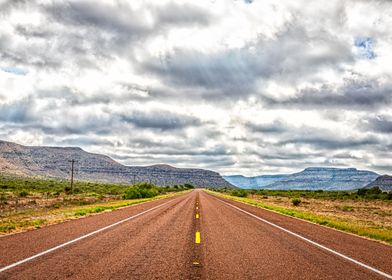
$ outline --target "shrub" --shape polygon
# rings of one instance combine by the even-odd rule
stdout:
[[[128,188],[125,192],[123,196],[124,199],[132,199],[145,198],[149,198],[157,196],[160,192],[159,187],[156,186],[152,184],[145,182],[141,183],[138,183],[133,186]]]
[[[133,187],[129,187],[131,188],[128,188],[123,196],[124,199],[134,199],[141,198],[141,195],[138,188]]]
[[[357,195],[361,196],[365,196],[369,195],[370,197],[375,196],[382,193],[381,189],[377,186],[369,189],[364,188],[360,189],[357,190]]]
[[[66,186],[64,189],[64,190],[67,194],[71,193],[72,190],[70,186]]]
[[[185,186],[184,187],[188,189],[192,189],[196,188],[192,185],[187,183],[183,185]]]
[[[149,198],[154,197],[158,195],[159,195],[159,191],[156,189],[148,189],[140,188],[139,191],[141,195],[141,198]]]
[[[19,197],[26,197],[30,194],[25,190],[22,190],[19,194]]]
[[[231,194],[234,196],[241,197],[246,197],[248,193],[246,192],[248,191],[241,189],[237,189],[239,190],[233,190]]]
[[[301,203],[301,199],[297,198],[293,198],[292,200],[292,204],[295,206],[299,206]]]

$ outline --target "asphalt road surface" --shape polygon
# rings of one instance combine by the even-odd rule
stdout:
[[[67,222],[24,233],[16,234],[0,238],[0,279],[392,279],[392,247],[376,242],[240,203],[218,198],[200,190],[196,190],[180,196],[140,204],[114,211]]]

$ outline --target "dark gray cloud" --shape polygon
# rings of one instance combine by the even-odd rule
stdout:
[[[188,3],[184,4],[173,3],[169,3],[162,6],[152,8],[153,15],[155,19],[155,25],[160,27],[181,26],[181,27],[188,26],[207,26],[214,21],[212,16],[208,10],[193,5]]]
[[[336,150],[336,149],[355,148],[366,146],[376,145],[380,143],[376,138],[369,137],[362,139],[351,138],[343,139],[339,139],[335,137],[335,139],[327,139],[327,138],[310,135],[311,136],[304,136],[300,138],[294,138],[278,142],[278,145],[296,144],[303,145],[310,145],[314,147],[319,149]]]
[[[331,85],[325,85],[318,89],[312,89],[308,88],[300,91],[293,97],[282,99],[267,97],[263,97],[263,101],[269,106],[282,107],[286,108],[290,107],[309,108],[344,108],[352,110],[362,110],[365,108],[377,108],[388,104],[392,104],[392,85],[382,84],[375,80],[346,80],[345,84],[341,87],[337,88]]]
[[[147,112],[139,111],[135,111],[128,114],[122,114],[120,119],[124,122],[132,124],[139,128],[149,128],[163,130],[171,130],[180,129],[191,126],[196,126],[200,125],[200,120],[194,117],[178,114],[168,111],[157,111]]]
[[[371,118],[367,120],[367,124],[362,126],[365,126],[366,128],[376,132],[388,134],[391,134],[392,132],[392,118],[387,116],[381,115],[374,118]]]
[[[45,29],[43,29],[38,27],[30,26],[18,25],[15,27],[15,31],[26,38],[36,38],[40,39],[47,40],[50,38],[55,36],[55,33],[52,31]]]
[[[293,160],[305,160],[316,157],[316,156],[320,156],[323,154],[319,153],[316,154],[312,153],[306,153],[290,152],[288,151],[284,153],[282,153],[282,151],[278,149],[274,150],[271,149],[269,152],[265,151],[265,152],[252,151],[248,151],[249,154],[257,155],[261,160],[268,160],[266,161],[273,160],[282,160],[286,161]]]
[[[272,123],[266,124],[258,124],[250,122],[245,125],[253,132],[255,132],[268,133],[266,134],[272,133],[272,134],[285,132],[289,130],[289,127],[281,121],[277,120]]]
[[[52,19],[67,26],[93,28],[121,36],[126,36],[127,39],[131,37],[136,37],[143,35],[151,30],[151,27],[141,20],[141,16],[137,16],[137,12],[125,6],[116,8],[110,5],[95,1],[69,1],[65,2],[55,2],[51,5],[46,6],[45,9]]]
[[[66,86],[60,87],[56,87],[44,89],[38,89],[34,95],[33,94],[34,98],[39,98],[43,99],[56,101],[60,100],[64,102],[69,106],[86,106],[100,104],[104,105],[115,104],[119,104],[123,105],[132,102],[142,101],[148,99],[150,96],[150,90],[149,88],[130,83],[118,83],[116,86],[120,87],[121,91],[117,94],[114,94],[109,91],[99,91],[92,95],[86,95],[81,92],[76,88]]]
[[[36,119],[36,115],[34,111],[34,105],[35,103],[33,99],[27,99],[29,98],[9,103],[1,104],[0,102],[0,121],[8,123],[24,123],[28,124]]]
[[[139,45],[144,43],[146,39],[154,35],[160,34],[164,34],[169,27],[180,27],[198,25],[204,26],[210,24],[211,18],[208,11],[197,7],[191,4],[183,4],[183,5],[172,3],[155,7],[145,4],[143,10],[133,9],[126,3],[121,1],[114,5],[105,4],[101,2],[93,1],[68,1],[66,2],[56,2],[52,5],[45,6],[45,10],[52,20],[69,28],[73,27],[72,35],[68,39],[70,45],[77,46],[82,52],[86,50],[86,43],[89,50],[95,52],[96,55],[103,56],[107,53],[121,55],[130,55],[129,48],[133,44]],[[152,16],[153,21],[147,19]]]
[[[205,9],[200,8],[191,4],[183,4],[171,3],[157,7],[146,5],[142,11],[132,8],[124,2],[118,2],[117,5],[110,5],[95,1],[68,1],[66,2],[56,2],[52,5],[47,5],[46,10],[50,16],[57,21],[69,25],[78,27],[83,26],[96,28],[102,31],[106,31],[127,37],[132,36],[137,36],[149,34],[170,26],[208,25],[211,21],[210,13]],[[153,23],[145,19],[146,12],[152,13]]]

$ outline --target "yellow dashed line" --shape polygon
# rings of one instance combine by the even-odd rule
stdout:
[[[196,206],[196,210],[198,210],[198,206]]]
[[[195,238],[195,242],[196,244],[200,244],[201,242],[200,232],[198,231],[197,230]]]
[[[196,214],[196,219],[200,218],[199,217],[199,214]]]

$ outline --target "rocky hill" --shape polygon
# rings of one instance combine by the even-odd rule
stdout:
[[[315,190],[321,189],[324,190],[349,190],[361,188],[372,182],[379,176],[377,173],[370,171],[358,170],[354,168],[338,168],[310,167],[300,172],[288,175],[267,175],[252,177],[245,177],[240,175],[226,176],[224,178],[234,185],[241,188],[252,188],[256,189],[260,188],[265,189],[282,189]]]
[[[226,187],[233,187],[230,183],[225,180],[217,173],[209,170],[176,168],[168,165],[138,166],[125,166],[104,155],[88,153],[80,148],[42,147],[24,146],[9,142],[0,141],[0,174],[23,176],[36,176],[62,178],[70,178],[70,172],[71,160],[75,160],[75,178],[80,180],[125,183],[130,183],[147,181],[162,186],[188,183],[198,187],[213,187],[217,188]]]
[[[392,191],[392,176],[387,175],[383,175],[378,177],[372,182],[366,186],[366,188],[379,187],[381,190],[386,191]]]
[[[267,189],[295,189],[302,190],[300,189],[316,190],[320,189],[325,190],[351,190],[361,188],[373,181],[379,176],[377,173],[370,171],[358,170],[355,168],[334,168],[313,167],[307,168],[301,172],[292,174],[281,180],[265,187]]]
[[[289,175],[264,175],[252,177],[247,177],[240,175],[232,175],[228,176],[224,176],[222,177],[230,183],[237,187],[247,189],[258,189],[263,188],[273,183],[281,180],[287,177]]]

